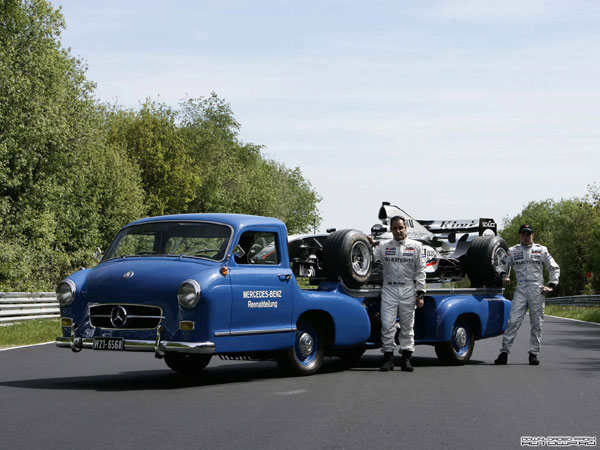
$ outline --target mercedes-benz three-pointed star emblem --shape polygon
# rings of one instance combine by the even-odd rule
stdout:
[[[111,324],[116,328],[120,328],[124,326],[127,320],[127,312],[123,306],[114,306],[111,311]]]

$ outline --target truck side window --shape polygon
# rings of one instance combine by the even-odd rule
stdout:
[[[277,234],[273,232],[261,232],[249,231],[242,234],[240,238],[239,245],[243,248],[246,253],[242,258],[235,259],[238,264],[250,264],[273,265],[279,264],[279,251],[277,243]]]

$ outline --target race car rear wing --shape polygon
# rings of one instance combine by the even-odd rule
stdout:
[[[453,232],[458,233],[469,233],[478,232],[479,236],[488,235],[497,235],[497,225],[493,218],[480,218],[478,219],[446,220],[418,220],[422,225],[430,231],[435,234],[449,233]],[[490,230],[492,232],[486,232],[486,230]]]
[[[487,218],[471,219],[447,220],[419,220],[412,217],[399,207],[383,201],[377,217],[385,224],[389,226],[391,218],[395,216],[400,216],[404,218],[406,223],[408,237],[422,240],[445,239],[451,242],[455,242],[458,234],[465,234],[482,236],[485,235],[497,235],[497,225],[494,219]]]

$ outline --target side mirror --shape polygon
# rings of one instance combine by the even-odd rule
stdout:
[[[238,244],[233,250],[232,255],[237,258],[239,259],[244,257],[246,253],[242,247]]]
[[[103,252],[101,248],[99,247],[97,247],[93,255],[95,259],[96,259],[99,261],[101,260],[103,256]]]
[[[376,224],[372,226],[371,230],[371,234],[375,236],[387,232],[387,227],[386,227],[381,224]]]

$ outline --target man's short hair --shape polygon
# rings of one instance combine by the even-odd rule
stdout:
[[[406,222],[404,217],[399,215],[395,215],[397,216],[393,216],[390,220],[390,227],[393,226],[393,222],[399,220],[401,220],[406,227]]]

